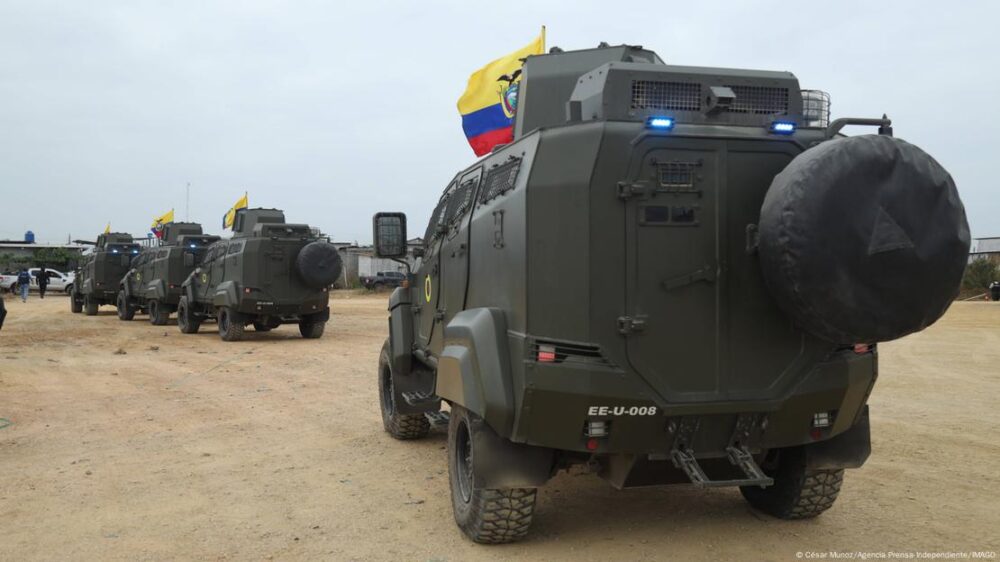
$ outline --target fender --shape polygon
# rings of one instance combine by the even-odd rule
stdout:
[[[389,325],[390,343],[390,359],[394,375],[408,375],[412,369],[412,352],[414,340],[413,317],[409,288],[397,287],[390,296],[388,309],[390,313]]]
[[[474,308],[457,313],[444,328],[444,347],[438,360],[436,391],[438,396],[462,406],[481,417],[501,437],[509,439],[512,434],[514,415],[513,391],[508,349],[505,316],[500,308]]]
[[[217,307],[224,306],[236,307],[239,302],[237,285],[234,281],[224,281],[215,288],[212,299],[212,304]]]
[[[131,283],[133,274],[135,270],[133,269],[127,272],[123,278],[120,283],[120,288],[124,293],[127,300],[131,300],[132,298]]]
[[[157,279],[147,283],[143,291],[145,299],[156,299],[162,301],[166,298],[166,283],[161,279]]]

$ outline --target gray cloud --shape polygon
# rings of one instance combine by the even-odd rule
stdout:
[[[28,227],[48,242],[96,235],[110,219],[115,230],[145,233],[153,217],[172,207],[184,218],[184,184],[192,182],[190,218],[218,232],[223,212],[247,189],[252,205],[284,208],[290,220],[318,225],[339,240],[370,239],[370,215],[376,210],[405,210],[418,233],[450,175],[474,160],[462,134],[455,103],[470,72],[493,58],[527,43],[547,23],[549,44],[569,48],[591,47],[600,42],[644,44],[670,63],[791,70],[805,86],[830,91],[835,116],[892,116],[899,136],[925,148],[953,173],[964,199],[975,235],[1000,235],[1000,202],[991,165],[997,143],[990,131],[1000,112],[992,99],[1000,83],[995,71],[1000,45],[994,26],[1000,8],[989,2],[937,3],[923,2],[753,3],[728,5],[661,2],[413,2],[328,3],[324,2],[20,2],[0,0],[0,238],[19,237]]]

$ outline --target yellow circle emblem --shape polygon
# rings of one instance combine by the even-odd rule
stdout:
[[[426,302],[430,303],[432,292],[432,281],[430,275],[425,276],[424,289],[424,294]]]

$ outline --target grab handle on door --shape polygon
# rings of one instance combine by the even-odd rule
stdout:
[[[716,268],[706,265],[704,267],[687,274],[668,279],[662,282],[662,287],[666,290],[671,290],[697,282],[703,281],[709,283],[713,283],[716,279]]]

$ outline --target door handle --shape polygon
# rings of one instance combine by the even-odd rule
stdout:
[[[690,273],[664,280],[661,284],[664,289],[668,291],[694,283],[703,281],[712,284],[716,279],[716,268],[707,265]]]

